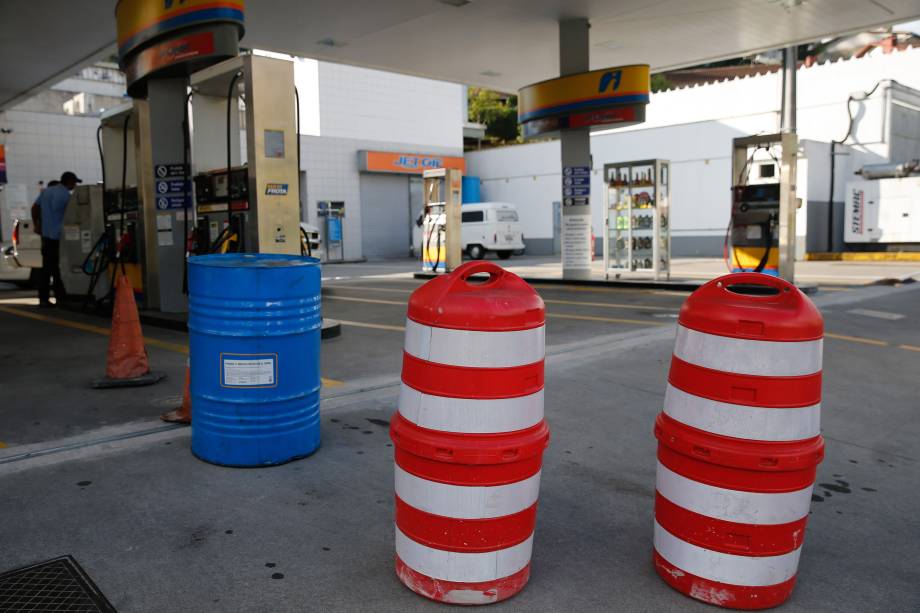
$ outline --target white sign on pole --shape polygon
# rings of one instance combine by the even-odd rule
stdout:
[[[563,215],[562,243],[563,269],[590,269],[592,249],[591,240],[591,215]]]

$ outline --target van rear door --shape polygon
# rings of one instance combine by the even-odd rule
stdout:
[[[516,248],[519,242],[518,217],[516,210],[509,208],[495,208],[497,235],[496,248]]]

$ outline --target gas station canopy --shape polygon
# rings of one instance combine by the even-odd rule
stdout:
[[[511,91],[559,75],[558,20],[585,16],[590,22],[590,68],[637,63],[648,63],[654,71],[682,67],[920,18],[920,1],[911,0],[700,0],[690,3],[679,0],[578,0],[340,0],[332,3],[318,0],[247,1],[244,46]],[[79,68],[115,53],[114,1],[41,0],[27,3],[4,3],[0,16],[0,57],[4,58],[0,79],[0,109],[8,107]]]

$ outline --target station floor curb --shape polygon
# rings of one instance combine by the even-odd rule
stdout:
[[[898,251],[894,252],[826,252],[806,253],[806,261],[838,261],[861,262],[920,262],[920,252],[911,252]]]
[[[526,276],[521,276],[523,280],[532,285],[547,285],[597,287],[614,287],[636,289],[651,289],[677,291],[691,293],[703,285],[707,281],[665,281],[643,280],[620,280],[574,279],[546,278]],[[815,294],[818,290],[818,285],[809,283],[796,283],[797,287],[805,294]],[[415,272],[413,278],[421,280],[429,280],[437,277],[435,273]]]
[[[573,279],[549,278],[526,276],[521,276],[523,280],[531,284],[552,285],[570,285],[590,287],[619,287],[639,289],[662,289],[691,292],[699,288],[705,282],[701,281],[663,281],[641,280],[617,280]],[[427,280],[437,277],[435,273],[415,272],[414,279]]]

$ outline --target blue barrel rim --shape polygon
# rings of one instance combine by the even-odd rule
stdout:
[[[306,256],[287,254],[257,253],[226,253],[224,254],[211,254],[190,256],[188,260],[189,264],[218,268],[246,268],[250,269],[261,268],[265,269],[307,266],[321,266],[321,261],[317,258]]]

